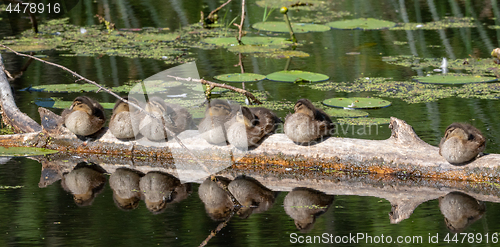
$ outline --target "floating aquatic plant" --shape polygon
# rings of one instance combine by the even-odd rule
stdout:
[[[267,77],[264,75],[257,74],[251,73],[235,73],[231,74],[228,74],[218,75],[214,77],[215,79],[227,82],[254,82],[263,80]]]
[[[431,75],[427,76],[413,77],[414,80],[422,83],[439,84],[462,84],[473,83],[490,82],[497,81],[497,78],[493,77],[478,76],[474,75],[464,74],[450,73],[445,74],[439,74]]]
[[[10,156],[8,157],[17,156],[31,156],[44,155],[48,154],[57,153],[58,151],[41,148],[27,147],[0,147],[0,156]]]
[[[268,80],[283,82],[316,82],[325,81],[329,79],[329,77],[328,76],[323,74],[304,71],[296,70],[291,70],[287,71],[281,71],[272,73],[266,76]]]
[[[288,25],[284,22],[259,22],[252,25],[253,28],[261,31],[276,32],[289,32]],[[320,32],[324,32],[329,30],[332,29],[328,26],[318,24],[306,23],[291,23],[294,33]]]
[[[335,29],[353,29],[370,30],[374,30],[387,29],[395,26],[397,24],[395,23],[390,21],[382,20],[371,18],[357,18],[359,19],[346,20],[330,22],[325,25],[327,25]]]
[[[378,98],[369,98],[354,97],[350,98],[332,98],[324,100],[323,103],[324,104],[328,106],[352,109],[363,109],[380,108],[387,107],[391,105],[391,102]]]

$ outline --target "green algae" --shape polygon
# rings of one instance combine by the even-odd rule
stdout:
[[[308,85],[312,88],[323,91],[330,91],[354,93],[359,92],[374,92],[374,96],[386,98],[395,98],[400,99],[408,103],[420,103],[431,102],[450,97],[487,99],[500,99],[500,83],[496,82],[492,83],[479,83],[467,84],[459,86],[451,86],[419,83],[414,81],[394,81],[388,78],[359,78],[353,82],[327,82]]]
[[[284,22],[259,22],[252,25],[252,28],[262,31],[273,32],[282,32],[286,33],[290,31],[289,30],[288,24]],[[317,24],[307,23],[291,23],[292,28],[295,34],[296,33],[319,32],[323,32],[327,31],[331,29],[329,26]]]
[[[424,23],[399,23],[394,27],[390,28],[390,30],[438,30],[450,28],[472,28],[476,27],[474,23],[474,19],[470,17],[445,17],[444,19],[437,21],[430,22]]]
[[[335,29],[351,29],[370,30],[374,30],[387,29],[395,26],[397,24],[395,23],[390,21],[382,20],[371,18],[357,18],[359,19],[344,20],[340,21],[330,22],[325,25],[327,25]]]

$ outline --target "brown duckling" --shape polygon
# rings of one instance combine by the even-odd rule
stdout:
[[[160,213],[164,211],[166,207],[166,205],[174,200],[176,196],[176,188],[181,185],[180,181],[175,177],[171,175],[166,173],[152,171],[154,172],[149,172],[140,179],[139,185],[141,193],[143,193],[146,206],[152,213]]]
[[[249,108],[242,106],[240,111],[236,112],[236,116],[226,124],[227,128],[227,138],[229,142],[236,147],[241,149],[257,145],[258,142],[265,136],[275,131],[276,129],[276,124],[280,122],[279,118],[277,117],[275,113],[265,108],[259,107],[253,108]]]
[[[466,194],[459,192],[451,192],[443,197],[439,197],[439,205],[441,212],[445,218],[446,225],[449,230],[455,233],[460,232],[464,230],[470,225],[482,217],[486,210],[484,202],[476,200],[476,199]]]
[[[103,107],[96,101],[86,96],[78,96],[73,102],[69,109],[65,109],[62,113],[62,118],[66,127],[72,132],[77,135],[82,136],[88,136],[93,134],[100,130],[103,127],[106,120]]]
[[[71,172],[63,175],[61,184],[65,190],[70,192],[73,196],[75,203],[80,206],[87,206],[91,205],[95,198],[102,190],[104,186],[106,179],[102,171],[96,168],[97,165],[92,164],[88,165],[84,162],[80,162]]]
[[[444,137],[441,140],[439,146],[439,154],[445,158],[450,164],[461,164],[469,162],[474,159],[477,155],[485,149],[486,139],[478,129],[471,125],[459,123],[453,123],[447,127]]]
[[[213,182],[209,176],[199,187],[198,190],[198,194],[202,202],[204,203],[207,214],[215,221],[222,221],[227,219],[230,215],[234,207],[234,205],[228,193],[222,189],[214,180]],[[216,177],[221,185],[226,186],[230,183],[229,179],[222,177]]]
[[[309,232],[313,227],[317,217],[322,214],[325,213],[333,202],[334,196],[325,194],[325,193],[312,189],[308,188],[296,188],[289,192],[283,201],[285,211],[290,217],[294,219],[296,227],[303,232]]]
[[[109,183],[111,188],[113,192],[113,198],[116,204],[120,209],[127,210],[131,210],[137,208],[141,199],[141,196],[139,184],[141,176],[138,172],[129,169],[123,168],[118,168],[110,175],[109,179]]]
[[[113,135],[117,138],[122,139],[129,139],[135,137],[139,132],[138,128],[139,122],[144,118],[140,116],[138,110],[129,108],[129,104],[124,102],[125,101],[118,100],[115,104],[111,118],[109,124],[109,129]],[[139,105],[139,102],[133,98],[124,97],[124,99]]]
[[[242,218],[248,218],[251,214],[265,212],[273,206],[277,193],[275,193],[267,188],[261,184],[256,180],[250,177],[244,176],[239,176],[234,180],[229,183],[228,189],[233,195],[236,199],[243,207],[238,210],[237,214]]]
[[[294,109],[295,113],[287,116],[284,125],[284,133],[293,141],[297,143],[308,143],[324,136],[329,135],[329,133],[334,127],[330,118],[325,112],[319,109],[315,108],[313,104],[307,99],[301,99],[296,102]]]
[[[148,139],[152,141],[161,141],[167,139],[168,141],[168,133],[164,130],[164,126],[176,134],[177,134],[191,127],[192,125],[192,115],[184,108],[174,104],[167,103],[162,99],[158,97],[151,97],[145,107],[145,111],[151,113],[159,119],[152,118],[146,114],[142,120],[139,126],[140,133]]]
[[[216,145],[225,145],[227,138],[226,134],[225,123],[231,119],[235,115],[236,111],[236,105],[230,105],[227,100],[214,99],[210,101],[205,112],[205,116],[202,120],[198,126],[199,131],[201,135],[208,143]]]

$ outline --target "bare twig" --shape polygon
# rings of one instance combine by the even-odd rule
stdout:
[[[227,225],[231,218],[233,217],[237,210],[234,207],[233,209],[230,216],[223,222],[220,223],[214,231],[211,231],[211,232],[207,238],[199,245],[199,247],[203,247],[207,245],[210,240]]]
[[[171,75],[165,75],[168,77],[173,78],[177,80],[184,81],[190,81],[199,82],[203,84],[208,85],[211,87],[219,87],[229,89],[244,95],[245,96],[253,101],[253,103],[258,104],[262,104],[262,102],[257,99],[254,95],[247,91],[242,89],[227,85],[213,82],[202,79],[185,78],[173,76]]]
[[[74,76],[89,83],[98,87],[99,89],[104,91],[108,93],[139,110],[140,112],[146,114],[154,119],[161,120],[153,114],[151,114],[138,105],[123,98],[117,94],[95,82],[90,80],[67,68],[66,67],[37,58],[30,55],[20,53],[0,43],[0,46],[5,48],[11,51],[17,55],[31,58],[42,62],[62,69],[68,72]],[[200,164],[207,174],[211,174],[208,169],[201,160],[198,159],[197,156],[192,153],[182,142],[175,133],[171,131],[168,127],[164,125],[164,130],[176,140],[182,148],[183,148],[196,160],[198,164]]]
[[[210,13],[207,17],[207,19],[212,20],[213,22],[214,14],[216,13],[230,2],[233,0],[229,0],[223,4],[211,12]]]
[[[243,25],[246,13],[245,10],[245,0],[242,0],[242,14],[240,24],[233,23],[239,30],[237,40],[240,45],[242,45],[241,39],[243,35]]]

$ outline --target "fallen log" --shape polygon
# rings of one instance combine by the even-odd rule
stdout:
[[[0,72],[0,89],[2,97],[0,99],[5,122],[21,132],[30,132],[25,134],[0,136],[0,146],[39,147],[73,153],[88,153],[123,156],[130,158],[145,158],[176,165],[177,169],[187,172],[194,171],[202,178],[236,164],[240,169],[251,170],[265,169],[269,173],[285,170],[294,173],[302,169],[312,169],[320,171],[324,175],[337,171],[377,174],[390,174],[403,177],[421,177],[498,183],[500,178],[500,155],[496,154],[485,155],[464,166],[453,166],[438,154],[438,148],[430,145],[421,140],[409,125],[397,118],[392,118],[389,126],[392,130],[391,137],[385,140],[368,140],[332,137],[314,145],[304,146],[295,144],[283,134],[275,134],[268,137],[257,147],[244,152],[239,152],[229,146],[215,146],[208,143],[194,130],[185,131],[179,135],[184,145],[195,154],[198,159],[203,161],[204,165],[194,160],[192,155],[178,143],[174,141],[159,143],[148,142],[145,138],[129,141],[117,140],[105,127],[95,135],[93,140],[82,140],[58,124],[61,120],[59,116],[44,108],[39,108],[42,127],[18,109],[15,105],[5,73]],[[207,166],[208,171],[203,167]]]

